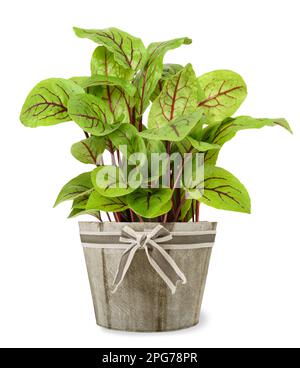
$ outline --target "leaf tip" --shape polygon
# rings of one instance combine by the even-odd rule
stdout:
[[[60,198],[59,196],[58,196],[52,208],[55,208],[56,207],[61,203]]]
[[[287,130],[289,133],[293,134],[292,128],[291,127],[286,119],[282,118],[275,120],[274,123],[276,124]]]
[[[188,45],[192,44],[193,41],[191,41],[193,40],[187,37],[185,37],[185,39],[184,44]]]
[[[73,27],[73,30],[76,36],[81,37],[82,37],[82,29],[78,27]]]

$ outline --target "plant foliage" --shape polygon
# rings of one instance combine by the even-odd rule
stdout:
[[[280,126],[291,132],[291,128],[285,119],[254,118],[247,116],[232,117],[247,96],[247,87],[241,75],[229,70],[215,70],[197,77],[192,65],[164,64],[164,56],[169,51],[192,42],[189,38],[184,37],[162,42],[153,42],[146,48],[141,39],[115,28],[98,30],[73,28],[79,38],[86,38],[98,44],[91,57],[91,75],[84,77],[74,77],[69,79],[55,78],[43,80],[34,87],[26,99],[20,115],[21,122],[28,127],[48,126],[73,120],[84,132],[86,138],[73,144],[71,151],[74,158],[85,164],[94,165],[94,168],[74,178],[63,187],[54,205],[69,200],[73,201],[70,217],[86,214],[94,215],[101,221],[101,212],[112,213],[117,222],[143,221],[199,221],[199,203],[221,209],[249,213],[251,205],[248,193],[243,184],[232,174],[216,165],[221,148],[241,130],[261,128],[265,126]],[[204,160],[179,169],[180,175],[176,176],[176,165],[169,156],[176,153],[182,156],[201,153]],[[154,173],[149,169],[156,160],[151,154],[159,154],[160,166]],[[149,107],[148,121],[143,120],[143,115]],[[162,176],[168,173],[168,183],[162,182]],[[109,162],[105,162],[105,151],[110,156]],[[203,175],[198,176],[199,166],[203,169]],[[183,172],[188,173],[183,180]]]

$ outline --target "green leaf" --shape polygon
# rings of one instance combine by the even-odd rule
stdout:
[[[139,134],[146,139],[157,140],[172,141],[177,142],[181,141],[186,137],[199,121],[204,113],[200,110],[188,115],[180,116],[176,119],[175,119],[167,125],[160,128],[149,129],[144,131]]]
[[[86,209],[87,203],[92,192],[74,199],[71,212],[68,217],[69,218],[74,218],[81,215],[91,215],[97,218],[98,220],[99,218],[100,220],[99,211],[97,211]]]
[[[177,48],[184,44],[189,44],[193,41],[187,38],[179,38],[168,41],[160,42],[156,42],[149,45],[147,49],[147,59],[144,67],[142,71],[138,74],[136,83],[137,87],[137,99],[136,110],[138,115],[141,116],[146,109],[150,102],[151,96],[155,89],[157,84],[161,77],[163,70],[163,60],[165,55],[167,51]]]
[[[220,149],[220,146],[216,144],[213,144],[205,142],[200,141],[200,142],[196,140],[191,137],[187,137],[187,139],[196,150],[200,152],[205,152],[211,150],[216,150]]]
[[[70,213],[68,217],[69,219],[77,217],[81,215],[91,215],[97,218],[98,219],[100,219],[99,214],[99,213],[93,211],[81,209],[75,208],[73,208]]]
[[[71,150],[72,155],[78,160],[83,163],[96,165],[99,164],[99,159],[104,151],[106,147],[106,143],[105,138],[101,137],[91,136],[91,137],[76,143],[72,145]]]
[[[276,119],[262,118],[258,119],[247,116],[239,116],[241,117],[225,119],[223,122],[209,126],[204,130],[202,139],[208,142],[213,144],[217,144],[221,147],[228,141],[234,137],[238,131],[248,129],[258,129],[267,126],[280,126],[292,133],[292,131],[288,123],[285,119],[281,118]],[[205,158],[205,162],[211,164],[215,164],[218,158],[219,150],[207,152]]]
[[[219,122],[235,113],[247,96],[247,88],[245,83],[241,76],[233,71],[225,70],[216,70],[203,75],[197,79],[202,90],[202,97],[199,101],[199,106],[203,107],[204,109],[209,123]]]
[[[146,157],[146,148],[145,144],[138,131],[133,125],[124,123],[115,131],[108,136],[112,142],[123,154],[127,158],[128,158],[135,153],[143,153]]]
[[[93,187],[91,179],[91,172],[87,172],[80,175],[74,178],[65,185],[61,190],[56,200],[54,207],[63,202],[69,200],[73,200],[79,197],[86,195],[92,191]]]
[[[172,189],[139,189],[127,196],[128,205],[133,211],[143,217],[148,218],[154,218],[169,212],[172,207],[171,197],[172,195]]]
[[[95,42],[100,45],[104,46],[113,54],[116,61],[118,63],[123,67],[127,69],[131,69],[136,72],[144,63],[146,55],[146,51],[143,43],[140,39],[133,36],[116,28],[112,28],[100,30],[94,29],[82,29],[74,27],[74,30],[77,36],[81,38],[87,38]]]
[[[111,212],[120,212],[124,211],[129,208],[126,201],[126,197],[117,197],[111,198],[103,196],[96,191],[92,192],[89,198],[86,208],[88,210],[100,211]]]
[[[137,188],[131,186],[124,174],[119,167],[111,166],[102,166],[97,168],[93,171],[91,176],[93,185],[96,191],[103,196],[108,197],[121,197],[133,192]]]
[[[166,52],[177,48],[184,44],[185,45],[189,45],[193,42],[190,38],[186,37],[181,37],[183,38],[171,39],[173,40],[155,42],[150,44],[147,49],[147,55],[148,57],[147,62],[149,62],[149,60],[153,60],[162,56],[165,56]]]
[[[153,101],[159,96],[162,91],[166,81],[183,69],[183,66],[178,64],[164,64],[163,67],[163,69],[161,77],[157,84],[155,89],[151,96],[151,101]]]
[[[123,122],[127,122],[131,121],[131,109],[134,105],[134,98],[127,95],[120,87],[116,86],[106,86],[106,88],[102,89],[101,97],[103,101],[105,101],[113,115],[115,121],[125,120]]]
[[[89,192],[89,193],[76,198],[73,201],[72,208],[75,209],[80,209],[85,210],[86,208],[87,203],[90,196],[92,192]]]
[[[98,46],[95,50],[92,56],[91,63],[91,75],[95,75],[115,77],[124,80],[129,80],[133,77],[133,72],[129,69],[123,67],[115,61],[114,54],[107,49],[106,47],[102,46]]]
[[[187,66],[171,78],[167,80],[160,95],[153,103],[149,114],[148,125],[149,129],[154,128],[158,128],[170,124],[175,119],[179,117],[193,112],[197,109],[198,99],[198,88],[199,88],[196,76],[191,65],[189,63]]]
[[[160,141],[154,140],[147,140],[146,149],[149,159],[152,153],[156,153],[160,154],[162,153],[166,153],[166,147],[164,143]]]
[[[218,209],[249,213],[251,212],[251,204],[248,192],[241,182],[229,172],[221,168],[209,165],[205,165],[204,170],[204,178],[193,188],[188,189],[187,192],[190,196],[190,197],[198,200],[210,206]]]
[[[205,115],[203,114],[201,121],[193,128],[189,135],[191,137],[196,140],[201,140],[203,132],[204,126],[205,125],[207,125],[207,120]]]
[[[72,77],[68,79],[74,82],[79,85],[79,86],[83,88],[84,87],[82,87],[85,82],[90,78],[86,76],[74,76],[76,77]]]
[[[131,107],[133,107],[135,103],[135,99],[124,92],[129,88],[129,94],[133,93],[134,88],[131,84],[128,88],[128,82],[125,81],[132,79],[133,73],[130,69],[125,69],[122,67],[115,61],[113,53],[109,52],[105,47],[100,46],[95,51],[92,57],[91,66],[91,71],[92,75],[100,75],[105,76],[108,78],[114,77],[123,80],[123,86],[113,85],[107,85],[101,88],[101,94],[102,100],[106,102],[116,121],[120,120],[121,116],[125,115],[125,121],[131,121]]]
[[[167,170],[169,164],[169,160],[166,154],[166,147],[164,143],[158,140],[147,140],[146,145],[147,158],[148,166],[148,173],[147,182],[153,182],[160,178]],[[158,158],[155,154],[162,156]]]
[[[118,86],[125,92],[130,96],[132,96],[135,94],[136,88],[130,83],[125,80],[120,79],[120,78],[102,75],[92,75],[94,76],[90,77],[82,83],[82,87],[84,88],[102,86]]]
[[[68,113],[67,106],[70,96],[82,93],[85,91],[77,84],[71,80],[55,78],[50,79],[44,80],[37,84],[31,91],[26,99],[21,112],[20,119],[23,124],[28,127],[48,126],[53,125],[71,120]]]
[[[109,134],[115,130],[121,125],[119,123],[114,124],[114,120],[112,114],[109,110],[104,102],[98,98],[92,95],[89,95],[85,93],[71,97],[68,104],[68,111],[71,118],[84,130],[96,136],[104,136]]]
[[[179,220],[182,221],[184,221],[188,213],[191,209],[191,208],[193,201],[191,199],[187,199],[184,203],[184,204],[181,209],[180,214]]]

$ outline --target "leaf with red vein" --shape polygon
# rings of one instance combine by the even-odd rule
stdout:
[[[175,119],[180,116],[188,114],[196,110],[198,101],[198,82],[192,67],[189,63],[187,66],[172,77],[167,80],[159,97],[154,101],[149,115],[148,124],[148,128],[157,128],[171,123],[173,119]]]
[[[199,152],[206,152],[210,150],[216,150],[220,149],[220,146],[216,144],[212,144],[207,142],[201,141],[196,140],[189,136],[188,135],[187,139],[195,149]]]
[[[92,192],[90,192],[86,194],[74,199],[73,201],[72,208],[75,209],[85,209],[87,204],[87,202]]]
[[[134,88],[129,82],[133,75],[133,71],[130,69],[126,69],[121,66],[115,61],[113,54],[104,47],[100,46],[96,48],[93,54],[91,62],[91,71],[93,78],[96,76],[104,76],[109,80],[114,81],[113,78],[115,78],[115,82],[122,81],[122,84],[118,83],[114,83],[114,85],[110,85],[107,83],[101,90],[100,96],[107,105],[114,116],[115,121],[120,120],[121,116],[124,116],[125,121],[129,122],[131,119],[131,109],[134,105],[134,98],[129,96],[134,93]]]
[[[87,172],[80,175],[74,178],[67,183],[61,190],[57,198],[54,206],[56,206],[61,203],[68,200],[73,200],[80,197],[84,196],[91,192],[93,189],[93,187],[91,179],[91,172]]]
[[[25,126],[31,127],[46,126],[53,125],[71,120],[67,110],[67,106],[70,96],[76,95],[84,92],[83,88],[71,80],[56,78],[53,78],[44,80],[37,84],[31,91],[26,99],[21,112],[20,119]]]
[[[97,191],[93,191],[90,196],[88,201],[86,207],[87,210],[111,212],[120,212],[124,211],[129,208],[126,199],[126,197],[117,197],[111,198],[103,196],[99,193]]]
[[[123,115],[124,122],[130,122],[132,118],[132,114],[131,110],[134,105],[135,99],[126,94],[120,87],[116,86],[105,86],[107,87],[102,89],[101,96],[102,100],[106,103],[113,115],[115,121],[119,121]]]
[[[99,137],[91,136],[91,137],[76,143],[72,145],[71,150],[72,155],[78,160],[83,163],[97,165],[99,162],[99,158],[103,153],[106,147],[106,142],[104,137]]]
[[[221,168],[210,165],[205,165],[204,170],[204,175],[198,183],[194,183],[194,187],[190,188],[187,183],[185,183],[187,192],[192,198],[204,203],[209,206],[219,209],[248,213],[251,213],[251,203],[249,195],[245,187],[237,178],[227,171]],[[196,177],[195,172],[192,177]]]
[[[171,195],[172,197],[172,190],[169,188],[162,188],[160,189],[150,189],[152,190],[144,189],[139,189],[127,196],[128,203],[130,208],[136,213],[146,218],[154,218],[166,213],[172,208]]]
[[[87,38],[99,44],[104,46],[113,54],[116,61],[119,64],[124,68],[129,69],[136,71],[140,69],[143,65],[145,60],[146,55],[146,51],[143,43],[140,39],[133,36],[116,28],[112,28],[100,30],[94,29],[82,29],[74,27],[74,30],[77,36],[81,38]]]
[[[94,169],[91,175],[92,182],[96,191],[101,195],[107,197],[118,197],[125,196],[130,193],[136,190],[136,187],[130,186],[129,182],[129,178],[127,178],[123,171],[120,167],[112,166],[101,166],[95,169]]]
[[[203,113],[199,108],[198,111],[192,113],[187,115],[181,116],[171,121],[170,123],[159,128],[147,129],[140,133],[141,136],[146,139],[164,141],[179,142],[183,140],[190,132],[201,119],[203,115]]]
[[[292,131],[288,123],[285,119],[281,118],[274,119],[266,118],[253,118],[249,116],[239,116],[241,117],[231,118],[225,119],[223,122],[210,125],[205,129],[203,133],[202,140],[212,144],[217,144],[221,147],[235,136],[238,131],[249,129],[259,129],[266,126],[280,126],[292,133]],[[207,152],[205,156],[205,162],[211,164],[215,164],[218,158],[219,150],[212,150]]]
[[[103,75],[94,75],[83,81],[81,85],[84,88],[94,87],[101,86],[117,86],[119,87],[130,96],[133,96],[136,90],[136,88],[130,83],[120,78]]]
[[[156,42],[149,45],[147,49],[147,59],[144,67],[137,76],[136,82],[137,90],[137,97],[136,110],[138,115],[141,116],[149,105],[151,97],[161,77],[163,70],[163,59],[167,51],[177,48],[184,44],[190,44],[191,40],[187,38],[179,38],[171,40],[162,42]]]
[[[120,126],[120,123],[114,123],[114,119],[112,114],[109,110],[105,103],[100,99],[92,95],[84,93],[84,94],[77,95],[70,98],[68,105],[68,111],[70,116],[83,130],[92,134],[96,136],[104,136],[109,134],[115,130]]]
[[[128,158],[130,164],[130,156],[136,153],[143,154],[146,158],[146,148],[145,144],[143,140],[140,136],[138,130],[131,124],[123,123],[118,129],[109,135],[109,139],[112,141],[113,145],[117,147],[124,156],[124,157]],[[140,162],[140,165],[145,163],[144,162]]]
[[[87,194],[77,198],[73,200],[72,209],[71,213],[69,214],[68,218],[73,218],[82,215],[87,215],[85,214],[91,215],[97,218],[98,219],[100,219],[100,215],[99,211],[91,210],[86,208],[87,206],[88,201],[90,197],[93,193],[93,191]]]
[[[100,220],[100,216],[99,212],[96,212],[91,210],[87,210],[75,208],[73,208],[70,213],[68,217],[70,219],[77,217],[81,215],[90,215]]]
[[[245,83],[241,76],[233,71],[225,70],[217,70],[205,74],[197,79],[202,90],[202,95],[199,99],[198,105],[204,108],[209,123],[221,121],[235,113],[247,96],[247,88]]]
[[[157,84],[155,89],[151,96],[151,101],[154,101],[160,94],[161,93],[166,82],[166,81],[183,69],[183,66],[178,64],[164,64],[163,67],[163,69],[161,77],[158,83]]]
[[[102,46],[98,46],[95,50],[92,56],[91,61],[91,75],[103,75],[117,78],[130,81],[133,76],[133,70],[124,68],[115,61],[114,54],[107,49],[106,47]]]

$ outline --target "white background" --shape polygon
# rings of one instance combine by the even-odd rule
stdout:
[[[299,234],[300,182],[299,166],[300,146],[299,1],[236,0],[192,1],[163,0],[157,1],[72,1],[52,0],[48,2],[30,0],[22,1],[11,0],[0,3],[1,50],[1,126],[1,149],[0,318],[0,346],[5,347],[300,347],[300,238]],[[77,220],[66,220],[69,209],[68,203],[56,209],[51,208],[58,191],[65,182],[89,168],[73,159],[69,152],[71,144],[82,139],[82,132],[71,122],[48,128],[28,129],[19,124],[18,116],[25,97],[36,82],[49,77],[69,77],[88,74],[90,57],[95,46],[91,41],[79,39],[72,32],[73,25],[89,28],[118,27],[142,38],[146,43],[184,36],[193,37],[194,43],[169,53],[166,60],[183,64],[192,62],[198,74],[219,68],[236,70],[248,83],[248,98],[238,113],[261,117],[286,117],[293,127],[294,135],[290,135],[279,127],[241,133],[223,148],[219,164],[237,175],[247,187],[252,197],[252,216],[215,210],[207,207],[201,209],[201,220],[217,220],[219,224],[217,240],[211,263],[200,325],[184,331],[158,334],[139,334],[108,331],[96,326],[84,260],[79,240]]]

